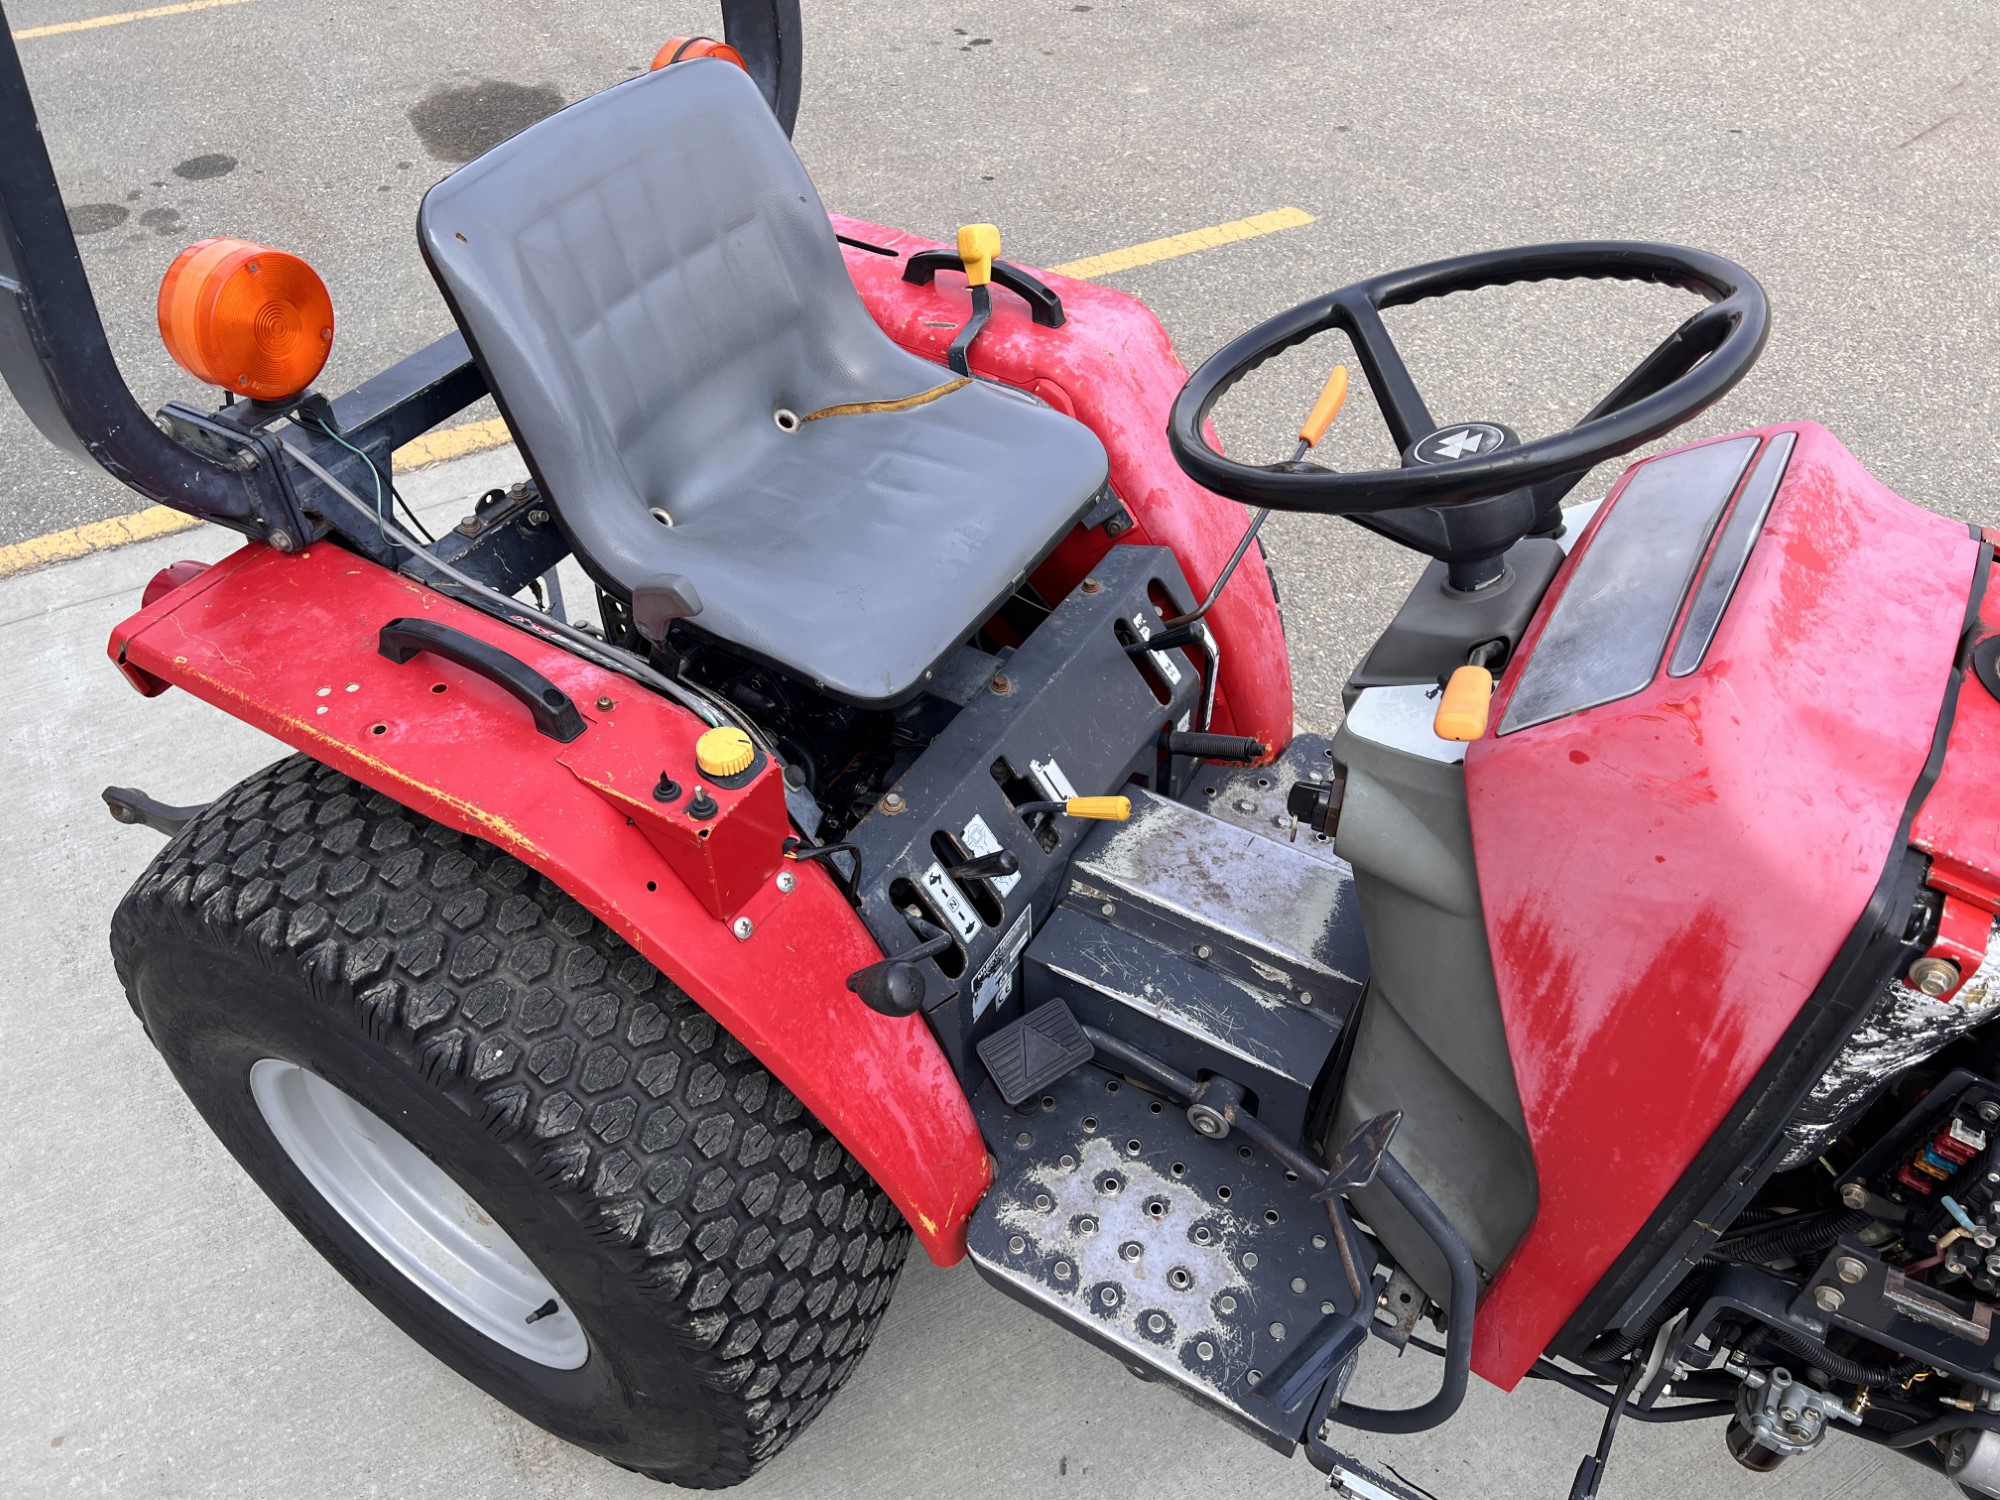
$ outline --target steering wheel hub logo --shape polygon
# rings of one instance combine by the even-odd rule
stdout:
[[[1416,463],[1431,464],[1453,462],[1487,455],[1512,442],[1511,435],[1505,428],[1493,423],[1472,422],[1447,425],[1422,438],[1411,450],[1411,457]]]

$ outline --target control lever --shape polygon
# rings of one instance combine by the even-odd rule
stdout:
[[[1171,755],[1184,756],[1210,761],[1251,764],[1263,759],[1267,752],[1266,746],[1256,738],[1174,730],[1168,730],[1162,734],[1161,747]]]
[[[1167,650],[1196,643],[1200,638],[1200,628],[1198,619],[1192,619],[1189,623],[1176,625],[1158,632],[1143,640],[1134,641],[1125,647],[1128,654],[1136,656],[1149,652]]]
[[[1300,463],[1308,452],[1320,441],[1345,402],[1349,377],[1345,365],[1335,365],[1299,433],[1299,442],[1286,467]],[[1203,602],[1194,611],[1165,621],[1169,633],[1178,627],[1191,625],[1200,620],[1212,609],[1270,513],[1269,507],[1257,510],[1231,556],[1217,576]]]
[[[1372,1118],[1360,1126],[1330,1160],[1324,1185],[1316,1197],[1335,1197],[1360,1190],[1374,1181],[1403,1118],[1401,1110],[1393,1110]]]
[[[946,873],[955,880],[962,881],[975,879],[1002,878],[1018,874],[1020,867],[1018,858],[1011,850],[997,850],[948,868]]]
[[[991,298],[989,284],[993,278],[994,262],[1001,250],[1001,237],[996,226],[989,224],[973,224],[960,227],[957,236],[957,245],[971,302],[971,313],[947,349],[947,364],[958,376],[970,378],[969,349],[991,316]]]
[[[1357,1299],[1361,1296],[1361,1283],[1351,1237],[1355,1231],[1342,1196],[1369,1186],[1376,1178],[1403,1117],[1401,1111],[1388,1111],[1362,1124],[1332,1158],[1320,1189],[1312,1197],[1325,1206],[1346,1276]]]
[[[1085,820],[1128,821],[1131,815],[1131,802],[1127,796],[1071,797],[1066,799],[1025,801],[1017,804],[1015,810],[1023,818],[1042,813],[1054,813]]]
[[[146,826],[170,837],[179,833],[184,826],[205,809],[207,804],[180,806],[162,803],[136,788],[106,787],[101,795],[112,817],[121,824]]]
[[[916,961],[942,952],[953,944],[951,934],[912,919],[911,925],[924,940],[915,947],[856,971],[847,978],[845,987],[858,995],[869,1008],[885,1016],[900,1017],[915,1014],[921,1007],[926,993],[926,979]]]

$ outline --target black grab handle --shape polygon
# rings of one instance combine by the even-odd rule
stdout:
[[[456,628],[428,619],[401,617],[384,624],[379,635],[378,653],[399,665],[406,663],[420,651],[428,651],[478,674],[511,694],[530,710],[539,733],[563,743],[572,742],[585,732],[586,723],[571,698],[550,680],[505,651]]]
[[[1012,291],[1028,303],[1034,324],[1059,329],[1066,323],[1066,314],[1058,294],[1039,280],[1011,263],[996,259],[992,264],[992,281]],[[924,285],[932,283],[939,269],[963,271],[963,260],[954,250],[938,249],[917,252],[907,259],[902,278],[906,283]]]

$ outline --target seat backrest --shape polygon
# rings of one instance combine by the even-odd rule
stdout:
[[[818,194],[758,90],[742,71],[721,60],[692,60],[621,83],[542,120],[433,186],[419,210],[420,243],[529,462],[587,567],[616,588],[615,545],[598,521],[624,526],[653,505],[673,510],[679,494],[714,495],[728,486],[699,482],[753,466],[764,446],[784,439],[772,416],[781,407],[803,414],[845,401],[904,397],[937,385],[941,372],[896,347],[871,319],[852,284]]]

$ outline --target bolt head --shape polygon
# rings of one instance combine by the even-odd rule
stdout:
[[[1843,1204],[1850,1208],[1864,1208],[1870,1195],[1864,1183],[1855,1181],[1843,1184],[1840,1190],[1840,1197]]]
[[[1958,966],[1947,959],[1927,955],[1911,965],[1907,977],[1911,986],[1930,998],[1942,998],[1958,988],[1961,978]]]
[[[609,711],[616,707],[615,700],[607,696],[602,696],[596,700],[596,708],[600,711]]]
[[[2000,1123],[2000,1102],[1990,1100],[1980,1103],[1977,1112],[1982,1122],[1990,1124]]]
[[[783,871],[778,875],[776,880],[777,888],[783,893],[789,894],[795,889],[796,883],[795,875],[789,871]]]
[[[1814,1289],[1813,1300],[1816,1307],[1821,1311],[1827,1313],[1837,1312],[1844,1304],[1845,1295],[1838,1287],[1823,1285]]]
[[[284,553],[289,553],[295,548],[290,532],[282,528],[275,528],[268,535],[268,544],[275,549]]]
[[[1848,1285],[1856,1285],[1865,1279],[1867,1272],[1866,1263],[1856,1256],[1842,1256],[1835,1262],[1835,1271],[1840,1281]]]
[[[1210,945],[1204,944],[1196,946],[1195,953],[1196,957],[1203,960],[1209,959],[1212,955],[1212,949]]]
[[[906,805],[905,799],[901,793],[892,791],[886,794],[883,798],[881,804],[884,811],[893,814],[902,812]]]
[[[1005,696],[1011,693],[1013,689],[1013,685],[1009,677],[1004,673],[995,675],[990,684],[990,690],[997,695]]]
[[[739,940],[748,940],[754,933],[754,923],[747,917],[738,917],[732,925],[732,930],[735,937]]]

